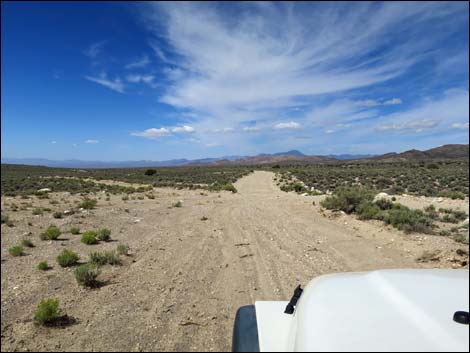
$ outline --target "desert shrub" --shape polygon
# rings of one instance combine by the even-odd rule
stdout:
[[[106,228],[102,228],[104,229],[100,229],[98,232],[97,238],[102,241],[108,241],[112,238],[110,236],[112,231]]]
[[[23,239],[22,242],[22,246],[26,247],[30,247],[31,248],[35,247],[31,240],[27,239]]]
[[[390,224],[397,229],[402,230],[408,233],[413,232],[428,233],[432,233],[433,224],[431,219],[423,212],[419,210],[412,210],[405,206],[397,204],[394,204],[394,207],[390,210],[387,211],[384,215],[384,221],[388,224]]]
[[[61,232],[59,228],[55,226],[49,226],[44,232],[40,234],[41,241],[42,240],[55,240],[60,236]]]
[[[439,235],[442,236],[450,236],[452,234],[451,231],[447,230],[441,230],[440,232],[439,230]]]
[[[32,210],[32,214],[35,215],[42,215],[43,213],[43,209],[41,208],[35,208]]]
[[[80,266],[75,269],[74,274],[76,279],[79,284],[84,286],[91,287],[95,287],[97,284],[96,278],[97,278],[100,272],[98,267],[97,265],[92,263],[88,263]]]
[[[80,234],[80,228],[76,227],[73,227],[70,229],[70,233],[75,235]]]
[[[233,193],[237,193],[237,189],[235,188],[233,184],[229,183],[225,184],[222,188],[222,190],[229,191],[231,191]]]
[[[146,194],[147,198],[150,199],[155,199],[155,195],[153,194]]]
[[[63,217],[63,216],[62,212],[57,211],[53,213],[53,217],[57,219],[59,219]]]
[[[123,195],[121,199],[124,201],[128,201],[129,200],[129,196],[128,195],[124,195],[124,197]]]
[[[151,176],[155,174],[156,174],[157,171],[154,169],[147,169],[144,174],[147,176]]]
[[[113,265],[117,265],[121,264],[121,262],[118,255],[117,255],[115,251],[110,251],[102,253],[98,252],[93,252],[89,254],[90,260],[93,263],[100,266],[103,265],[108,264]]]
[[[437,219],[438,217],[438,212],[436,210],[435,206],[431,204],[431,205],[428,206],[424,208],[424,212],[431,218],[433,219]]]
[[[469,241],[468,237],[464,234],[457,234],[453,236],[453,240],[457,242],[462,243],[468,245],[469,245]]]
[[[108,262],[104,253],[97,252],[93,252],[89,254],[90,261],[95,264],[100,265],[104,265]]]
[[[9,216],[7,215],[3,215],[2,213],[1,218],[1,224],[7,224],[5,223],[9,222]]]
[[[79,205],[80,208],[87,209],[93,209],[95,208],[97,204],[97,200],[93,199],[85,198]]]
[[[59,299],[43,299],[39,304],[36,310],[34,317],[35,321],[43,325],[52,323],[60,317],[61,313],[59,306]]]
[[[360,187],[343,187],[337,189],[334,195],[332,195],[324,199],[321,203],[322,206],[328,209],[336,210],[340,210],[345,212],[349,214],[357,211],[360,204],[372,201],[375,193],[373,191]]]
[[[201,221],[205,221],[209,219],[205,216],[204,215],[201,219]]]
[[[120,255],[128,255],[129,250],[129,246],[126,244],[118,244],[117,249],[117,253]]]
[[[453,199],[453,200],[458,199],[464,200],[465,198],[465,194],[459,191],[442,191],[438,193],[438,196],[443,197],[445,197]]]
[[[64,249],[57,257],[57,261],[60,266],[63,267],[69,267],[74,265],[78,263],[79,258],[78,254],[70,250],[66,249]]]
[[[374,203],[382,210],[387,210],[392,208],[393,204],[394,203],[385,198],[383,198],[376,200]]]
[[[38,267],[37,265],[38,270],[45,271],[49,270],[50,268],[47,261],[41,261],[38,265]]]
[[[24,255],[23,251],[24,249],[23,247],[18,245],[19,246],[14,246],[9,248],[8,250],[10,254],[11,255],[17,257],[15,256],[20,256]]]
[[[183,204],[181,200],[177,201],[177,202],[173,204],[173,207],[179,208],[183,206]]]
[[[94,231],[90,231],[92,230],[84,232],[81,238],[81,242],[85,244],[90,245],[97,244],[98,242],[97,237],[97,233]]]
[[[431,163],[427,165],[426,168],[429,169],[439,169],[439,165],[438,165],[435,163]]]
[[[357,211],[359,218],[364,220],[371,219],[379,219],[381,214],[381,208],[377,205],[373,203],[369,202],[365,202],[363,203],[362,203],[358,206]]]

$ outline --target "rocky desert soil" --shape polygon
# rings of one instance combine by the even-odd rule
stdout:
[[[281,192],[274,182],[272,173],[258,171],[236,182],[237,194],[165,189],[154,189],[155,199],[122,201],[121,195],[112,196],[108,202],[102,196],[96,209],[54,220],[51,212],[38,217],[31,214],[31,209],[8,213],[16,227],[9,228],[2,223],[1,250],[1,331],[2,351],[157,351],[230,351],[233,321],[237,308],[261,300],[288,300],[297,284],[306,284],[314,277],[335,272],[362,271],[389,268],[468,268],[468,248],[446,237],[403,233],[378,222],[359,221],[353,216],[323,211],[319,205],[319,198]],[[62,249],[69,248],[79,253],[83,262],[87,260],[89,252],[115,249],[118,242],[129,244],[132,254],[124,258],[122,266],[104,266],[100,278],[105,283],[98,289],[87,289],[77,285],[72,269],[61,268],[54,259]],[[56,241],[40,241],[37,235],[50,224],[56,224],[65,230],[77,225],[82,231],[106,227],[112,230],[112,241],[91,246],[80,243],[80,235],[65,233]],[[77,322],[60,328],[39,327],[33,322],[33,314],[41,298],[58,298],[64,312]],[[7,203],[25,201],[63,211],[81,197],[63,193],[50,195],[60,204],[51,206],[50,200],[2,198],[2,210]],[[9,255],[8,248],[19,243],[28,236],[37,247],[25,249],[26,255],[19,257]],[[423,252],[440,250],[438,260],[424,263],[415,261]],[[47,260],[53,267],[50,271],[41,272],[35,268],[41,260]],[[410,200],[420,207],[430,202],[425,199]],[[459,202],[455,207],[468,210],[468,200]],[[183,206],[177,209],[171,205],[182,199]]]

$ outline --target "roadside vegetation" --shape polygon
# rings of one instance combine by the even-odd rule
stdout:
[[[350,162],[327,164],[278,166],[270,169],[277,173],[277,182],[283,191],[294,191],[299,193],[312,192],[328,194],[342,187],[353,186],[360,186],[391,194],[406,194],[439,197],[447,197],[453,199],[465,199],[469,194],[469,166],[468,161],[439,161],[431,162],[408,162],[378,163],[368,162],[356,163]],[[431,163],[434,167],[428,168]]]
[[[465,212],[448,209],[442,209],[436,210],[434,206],[429,206],[423,211],[409,208],[388,198],[377,198],[377,191],[358,186],[352,187],[344,187],[338,188],[334,194],[324,199],[320,204],[327,209],[335,211],[342,211],[348,214],[356,214],[360,220],[378,220],[383,222],[407,233],[414,233],[437,234],[447,236],[452,236],[456,241],[465,242],[465,238],[461,234],[460,230],[463,227],[455,227],[450,230],[438,230],[437,221],[447,223],[457,223],[465,220],[468,216]],[[468,230],[468,223],[466,227]]]

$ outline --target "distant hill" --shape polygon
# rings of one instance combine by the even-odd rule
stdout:
[[[423,151],[418,150],[414,149],[410,150],[400,153],[389,153],[382,155],[370,158],[370,159],[383,161],[400,161],[415,160],[438,159],[456,159],[469,158],[469,144],[449,144]]]
[[[393,152],[381,155],[355,155],[349,154],[329,155],[325,156],[319,155],[306,155],[297,150],[292,150],[285,152],[281,152],[270,154],[259,154],[255,156],[240,156],[238,155],[215,158],[208,158],[191,160],[185,159],[176,159],[164,161],[154,161],[150,160],[106,162],[99,161],[65,160],[31,159],[3,158],[1,163],[14,164],[36,165],[52,167],[77,168],[127,168],[150,167],[199,166],[216,165],[252,165],[275,164],[302,164],[331,163],[343,161],[379,161],[386,162],[416,160],[437,159],[456,159],[469,158],[469,144],[449,144],[423,151],[414,149],[400,153]]]

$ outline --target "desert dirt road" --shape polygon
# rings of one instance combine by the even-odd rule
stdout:
[[[323,214],[319,206],[312,204],[312,198],[280,191],[273,181],[274,173],[257,171],[236,182],[237,194],[159,189],[155,200],[122,201],[119,196],[113,196],[110,202],[99,201],[99,207],[83,217],[77,214],[57,221],[63,229],[77,224],[83,229],[106,227],[112,229],[112,238],[130,245],[133,255],[125,259],[122,266],[103,268],[102,277],[105,283],[101,288],[92,290],[79,287],[74,279],[73,270],[60,268],[55,261],[58,252],[65,247],[75,249],[85,261],[89,252],[113,249],[117,243],[105,243],[91,247],[80,243],[79,236],[67,234],[62,242],[41,242],[35,237],[36,246],[26,257],[14,258],[9,256],[6,249],[19,240],[24,229],[19,226],[11,229],[1,228],[10,233],[2,237],[2,350],[128,351],[226,351],[230,350],[234,315],[238,307],[260,300],[288,300],[297,284],[305,284],[316,276],[335,272],[430,266],[417,263],[415,257],[430,245],[421,238],[408,236],[377,223],[361,222],[349,216],[330,217]],[[36,326],[31,319],[37,303],[44,297],[59,298],[65,312],[76,319],[77,323],[64,328],[45,328]],[[40,274],[34,267],[44,258],[55,267],[50,271]],[[452,241],[441,237],[442,248],[454,249],[456,245]],[[40,228],[47,226],[52,219],[34,219]],[[170,205],[180,198],[184,207],[171,209]]]

